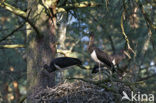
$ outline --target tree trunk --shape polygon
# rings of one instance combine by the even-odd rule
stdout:
[[[54,15],[52,19],[49,19],[45,12],[42,11],[43,7],[38,4],[38,1],[33,0],[29,0],[28,3],[28,9],[29,19],[32,20],[35,25],[39,31],[39,33],[43,36],[39,36],[33,29],[29,30],[29,29],[27,31],[27,70],[28,92],[28,96],[31,91],[32,87],[36,86],[36,85],[40,86],[44,88],[48,86],[52,86],[51,87],[55,85],[55,73],[52,74],[52,76],[48,76],[46,75],[49,75],[46,71],[42,70],[44,64],[49,64],[52,59],[53,59],[56,53],[55,41],[56,29],[56,18]],[[27,25],[27,29],[28,28],[33,28],[28,24]],[[48,80],[49,81],[48,83],[46,82],[44,82]],[[45,76],[47,76],[47,77],[43,77]],[[43,80],[46,79],[48,79],[47,80]],[[51,8],[54,9],[56,8]],[[50,77],[50,81],[49,79]]]
[[[61,17],[62,21],[61,19],[62,23],[61,21],[60,25],[58,29],[58,33],[59,37],[58,41],[60,44],[59,48],[60,46],[60,49],[66,49],[65,43],[66,37],[67,24],[68,20],[68,16],[67,15],[69,14],[64,13],[62,19]]]

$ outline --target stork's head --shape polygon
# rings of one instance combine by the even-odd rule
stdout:
[[[50,67],[46,64],[42,67],[45,69],[49,72],[51,72],[51,71]]]
[[[90,53],[94,50],[92,50],[94,45],[94,34],[95,33],[91,32],[89,34],[90,39],[88,47],[89,54]]]
[[[94,37],[94,33],[92,32],[90,32],[89,35],[90,37]]]
[[[92,45],[94,41],[94,33],[92,32],[90,32],[89,35],[90,38],[89,45]]]

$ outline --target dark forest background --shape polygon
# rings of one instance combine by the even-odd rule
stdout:
[[[135,82],[142,81],[135,86],[143,93],[152,93],[156,95],[156,24],[156,1],[154,0],[80,0],[40,0],[36,1],[18,0],[1,0],[0,3],[0,103],[16,103],[25,97],[27,93],[27,89],[33,85],[32,80],[36,81],[37,73],[38,73],[46,62],[48,65],[52,58],[63,56],[75,57],[81,60],[86,68],[92,68],[95,63],[91,58],[87,50],[89,39],[89,33],[94,31],[95,37],[95,45],[109,54],[113,54],[115,52],[120,52],[120,50],[125,49],[129,54],[131,59],[125,59],[121,65],[129,64],[126,70],[126,74],[123,81]],[[97,81],[98,77],[98,74],[93,75],[90,70],[83,70],[77,67],[72,67],[63,72],[65,77],[90,78]],[[58,82],[60,73],[56,71],[55,77],[55,81]],[[49,39],[42,40],[43,36]],[[47,34],[52,34],[49,38]],[[57,52],[53,51],[55,48]],[[51,25],[49,23],[51,19]],[[52,46],[54,44],[54,49]]]

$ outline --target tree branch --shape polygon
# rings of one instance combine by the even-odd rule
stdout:
[[[79,43],[80,39],[79,39],[70,47],[69,51],[72,52],[74,47]]]
[[[17,8],[16,8],[5,2],[0,2],[0,6],[5,9],[16,15],[21,17],[22,18],[31,25],[31,26],[35,31],[40,39],[41,36],[42,38],[42,36],[39,31],[37,27],[33,24],[33,22],[28,19],[26,12],[23,11]]]
[[[144,18],[146,22],[146,25],[148,29],[148,37],[145,42],[143,47],[143,51],[142,51],[144,55],[147,50],[152,36],[152,32],[150,28],[151,27],[155,29],[156,29],[156,26],[153,25],[150,19],[149,19],[147,14],[144,10],[143,6],[140,1],[138,1],[138,5]]]
[[[150,76],[149,76],[142,78],[139,79],[138,82],[141,81],[147,80],[151,78],[156,77],[156,73],[154,74],[153,74]]]
[[[71,7],[74,8],[72,7],[76,8],[80,8],[91,7],[100,6],[100,4],[93,1],[87,2],[89,1],[83,1],[79,3],[70,4],[66,4],[66,7]]]
[[[148,17],[148,15],[145,11],[142,4],[139,0],[137,0],[137,2],[142,14],[143,14],[145,21],[148,22],[148,23],[152,28],[156,30],[156,25],[154,25]]]
[[[25,23],[22,24],[16,28],[10,33],[3,37],[2,36],[2,40],[1,38],[0,41],[1,43],[4,39],[5,40],[10,36],[11,36],[21,28],[23,27]]]
[[[83,1],[79,3],[70,4],[66,4],[66,6],[62,6],[57,8],[57,12],[65,12],[72,9],[81,8],[92,7],[101,6],[101,4],[99,3],[93,2],[95,1],[89,1],[91,2],[87,1]]]
[[[13,44],[11,45],[0,45],[0,49],[7,48],[22,48],[26,47],[22,44]]]
[[[23,11],[17,8],[16,8],[5,2],[3,2],[1,3],[0,1],[0,5],[1,7],[13,13],[14,14],[23,18],[26,18],[27,16],[26,12]]]
[[[136,54],[133,49],[132,49],[130,45],[129,40],[124,30],[124,28],[123,24],[125,11],[123,11],[121,18],[121,24],[120,24],[123,36],[126,41],[127,46],[128,50],[130,50],[136,57]]]

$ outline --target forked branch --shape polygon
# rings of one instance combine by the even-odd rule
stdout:
[[[130,45],[129,40],[125,32],[123,24],[124,20],[125,11],[123,11],[121,18],[120,27],[121,25],[122,34],[125,40],[127,45],[127,49],[133,53],[135,56],[136,54],[133,49],[132,49]]]

